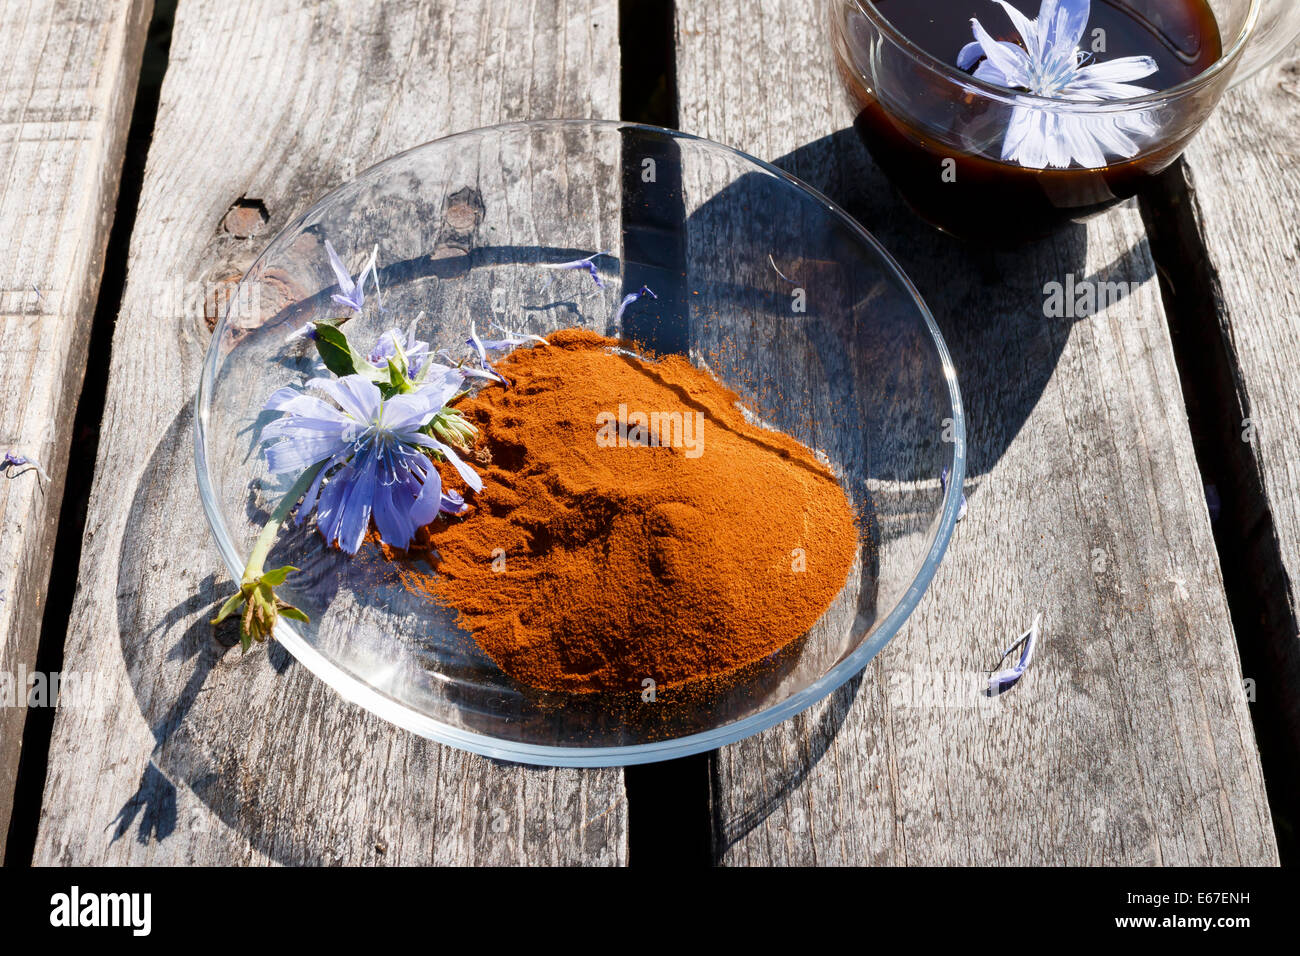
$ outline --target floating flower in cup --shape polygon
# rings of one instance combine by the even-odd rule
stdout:
[[[975,40],[960,51],[956,65],[981,80],[1013,90],[1023,90],[1037,97],[1084,101],[1122,100],[1151,94],[1157,91],[1131,83],[1155,73],[1159,67],[1151,56],[1131,56],[1098,63],[1080,47],[1091,12],[1091,0],[1042,0],[1038,18],[1031,20],[1004,0],[992,0],[1002,7],[1020,35],[1021,44],[996,40],[976,18],[971,23]],[[1022,99],[1014,106],[1002,147],[1002,159],[1033,169],[1069,168],[1074,162],[1087,169],[1107,166],[1107,154],[1129,159],[1138,153],[1138,137],[1156,132],[1155,123],[1140,110],[1086,113],[1053,110],[1049,105]]]

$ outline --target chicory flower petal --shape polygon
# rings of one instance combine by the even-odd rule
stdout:
[[[609,255],[609,251],[603,251],[582,259],[553,264],[542,264],[541,268],[553,270],[583,270],[587,271],[598,288],[603,288],[604,284],[594,260],[601,256]]]
[[[997,671],[988,677],[987,696],[997,696],[1014,687],[1023,676],[1032,661],[1039,635],[1041,614],[1037,614],[1029,629],[1003,653],[1001,660],[1004,660],[1018,648],[1022,648],[1020,657],[1012,667]]]
[[[614,317],[614,323],[619,322],[627,308],[633,303],[646,296],[657,299],[657,295],[644,284],[638,292],[630,293],[624,297]]]
[[[488,373],[489,377],[508,388],[509,384],[508,380],[493,368],[487,357],[487,347],[477,334],[476,325],[472,319],[470,337],[466,343],[474,348],[480,364],[484,372]]]
[[[958,522],[962,521],[967,515],[967,499],[963,492],[961,496],[960,504],[957,519]],[[948,468],[944,467],[941,473],[940,480],[942,493],[946,496],[948,484],[949,472]]]
[[[378,275],[376,265],[378,246],[374,247],[366,264],[354,280],[329,240],[325,240],[324,245],[331,268],[334,273],[340,291],[330,296],[335,303],[358,312],[363,310],[365,299],[364,287],[367,274],[371,276],[375,286],[377,299],[379,295]]]
[[[0,472],[6,473],[7,477],[17,477],[18,471],[14,474],[8,474],[11,469],[26,469],[33,470],[48,483],[49,476],[38,462],[26,456],[11,452],[5,452],[4,456],[0,463]]]

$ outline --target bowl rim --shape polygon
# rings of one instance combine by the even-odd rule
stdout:
[[[1198,91],[1208,85],[1222,73],[1234,70],[1255,34],[1263,8],[1263,0],[1249,0],[1251,5],[1238,33],[1230,47],[1212,64],[1200,73],[1172,87],[1142,96],[1108,100],[1085,100],[1061,97],[1045,97],[1034,94],[1014,91],[980,79],[938,58],[914,43],[877,9],[873,0],[827,0],[833,18],[835,8],[844,4],[852,4],[899,48],[916,61],[949,80],[975,90],[989,98],[1010,105],[1091,114],[1131,111],[1161,106],[1167,102]]]
[[[938,522],[927,550],[905,591],[886,615],[878,621],[872,636],[810,685],[755,714],[704,731],[672,739],[620,746],[574,747],[522,743],[447,725],[374,687],[321,652],[281,617],[273,635],[295,658],[343,699],[367,709],[390,723],[431,740],[491,758],[534,765],[564,767],[618,767],[667,760],[712,750],[759,733],[789,718],[829,695],[861,670],[895,636],[925,593],[948,547],[962,502],[966,460],[965,415],[952,357],[935,320],[916,287],[887,249],[846,211],[817,190],[778,167],[722,143],[662,127],[616,120],[588,119],[548,119],[502,123],[461,131],[405,150],[374,164],[325,194],[275,234],[239,281],[241,285],[257,272],[280,236],[298,230],[341,190],[416,151],[491,132],[569,126],[638,130],[723,149],[810,196],[878,255],[884,266],[909,294],[935,348],[948,389],[953,439],[948,481]],[[205,401],[214,386],[221,343],[228,326],[229,306],[212,332],[194,401],[195,467],[204,514],[226,568],[235,582],[242,578],[244,564],[220,514],[204,451],[206,426]]]

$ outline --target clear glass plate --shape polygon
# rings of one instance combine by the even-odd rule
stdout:
[[[493,321],[539,334],[574,325],[636,339],[661,352],[683,352],[727,384],[764,421],[823,454],[861,518],[858,560],[840,596],[807,635],[724,686],[702,693],[557,695],[522,686],[500,671],[455,622],[454,611],[405,590],[394,567],[367,546],[353,559],[325,546],[313,523],[283,529],[267,566],[298,565],[284,597],[310,614],[311,623],[280,622],[276,637],[295,657],[344,697],[422,736],[494,757],[550,765],[622,765],[671,758],[718,747],[769,727],[817,701],[854,675],[894,636],[923,594],[945,550],[957,517],[964,466],[964,419],[953,367],[939,331],[913,286],[885,250],[836,205],[772,166],[717,144],[657,128],[602,121],[548,121],[506,125],[459,134],[393,157],[329,194],[275,237],[242,281],[213,336],[197,398],[196,461],[203,507],[225,563],[237,580],[254,537],[285,486],[268,476],[258,440],[267,395],[313,375],[315,352],[285,338],[296,329],[339,312],[323,243],[327,238],[351,264],[378,244],[384,315],[371,306],[346,326],[352,339],[367,346],[385,329],[405,325],[421,312],[418,337],[461,354],[473,317],[481,329]],[[540,268],[604,251],[601,289],[584,273]],[[659,296],[640,300],[614,323],[622,297],[646,284]]]

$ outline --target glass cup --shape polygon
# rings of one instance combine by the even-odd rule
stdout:
[[[1006,246],[1040,237],[1069,222],[1086,219],[1137,193],[1149,180],[1174,163],[1227,90],[1260,18],[1262,0],[1207,0],[1220,32],[1222,55],[1189,80],[1154,94],[1119,101],[1048,98],[1013,91],[978,79],[955,65],[936,58],[905,37],[871,0],[828,0],[831,40],[838,69],[856,115],[854,124],[878,165],[920,217],[943,231],[964,238]],[[1067,168],[1035,168],[1004,158],[1004,142],[1013,121],[1049,124],[1111,124],[1125,130],[1137,146],[1134,155],[1118,159],[1108,153],[1105,166],[1086,168],[1073,159]],[[1157,23],[1165,0],[1103,0],[1140,20]],[[1009,22],[997,6],[989,2],[989,15],[980,19],[1001,40],[1015,35],[992,30]]]
[[[1300,3],[1295,0],[1263,0],[1257,26],[1232,80],[1232,85],[1237,86],[1258,73],[1271,63],[1300,37]]]

